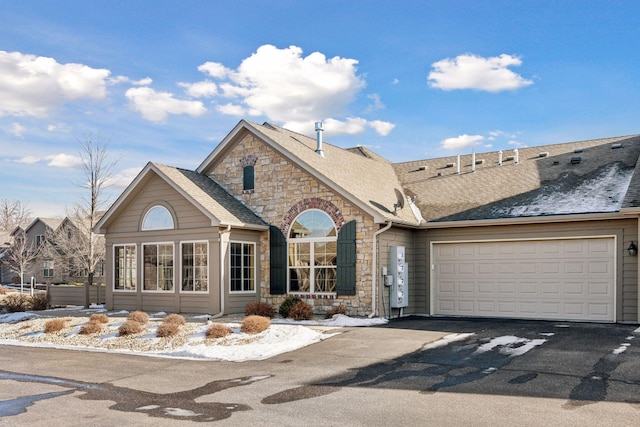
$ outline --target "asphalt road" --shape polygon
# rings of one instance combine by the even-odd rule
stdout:
[[[640,336],[633,335],[637,326],[544,322],[403,318],[381,328],[346,328],[342,333],[317,344],[264,361],[238,363],[166,359],[91,352],[8,346],[0,346],[0,425],[95,426],[130,425],[160,425],[360,426],[413,425],[472,426],[605,425],[640,426]]]

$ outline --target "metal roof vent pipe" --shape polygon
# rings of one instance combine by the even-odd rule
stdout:
[[[323,123],[321,122],[315,122],[315,129],[317,136],[317,147],[315,151],[318,154],[323,157],[324,157],[324,153],[322,143],[323,145],[323,140],[322,136],[323,130]]]
[[[502,166],[503,162],[503,152],[501,149],[498,153],[498,165],[501,166]]]
[[[456,172],[459,176],[460,172],[460,154],[457,155],[457,161],[456,166],[457,172]]]
[[[516,147],[516,149],[514,149],[514,163],[517,164],[519,163],[519,151]]]
[[[472,173],[475,173],[476,169],[476,156],[475,149],[472,154]]]

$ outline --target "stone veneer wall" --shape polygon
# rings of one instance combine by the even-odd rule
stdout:
[[[240,142],[231,149],[222,162],[215,166],[210,176],[269,223],[282,229],[286,237],[288,230],[283,228],[291,224],[290,212],[302,206],[308,206],[324,210],[335,220],[341,217],[347,222],[356,219],[356,296],[339,296],[327,298],[320,295],[311,297],[294,294],[315,307],[316,313],[321,313],[342,304],[350,315],[363,316],[371,313],[372,299],[371,291],[372,279],[372,240],[375,227],[372,218],[364,213],[358,208],[329,189],[304,170],[296,166],[252,134],[243,136]],[[275,306],[279,305],[287,295],[270,295],[269,290],[269,237],[267,231],[261,236],[260,279],[261,296],[262,300]],[[254,162],[255,180],[255,191],[243,193],[243,166]],[[339,228],[344,224],[336,224]]]

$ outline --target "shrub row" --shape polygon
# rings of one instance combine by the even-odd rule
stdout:
[[[8,313],[21,312],[29,310],[45,310],[48,309],[49,299],[46,293],[42,292],[35,293],[33,296],[21,293],[15,292],[6,294],[0,304],[0,308],[5,309]]]

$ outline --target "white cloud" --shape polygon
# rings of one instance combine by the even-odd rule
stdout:
[[[517,148],[527,147],[528,146],[524,143],[515,140],[511,140],[507,143]]]
[[[428,81],[431,87],[444,90],[469,89],[481,90],[491,92],[498,92],[506,90],[513,90],[533,84],[532,80],[527,80],[507,68],[513,66],[519,66],[523,63],[519,57],[503,54],[497,57],[484,58],[476,55],[466,54],[452,59],[448,58],[439,61],[432,64],[432,70],[428,76]]]
[[[395,128],[395,124],[389,122],[377,120],[369,122],[369,126],[374,129],[377,133],[383,136],[387,135]]]
[[[153,80],[148,77],[138,80],[132,80],[125,76],[117,76],[107,80],[110,85],[114,85],[123,83],[127,83],[131,84],[135,86],[147,86],[152,84]]]
[[[61,153],[59,154],[53,155],[45,157],[45,160],[48,161],[47,165],[50,166],[64,168],[73,168],[81,164],[82,164],[82,157]]]
[[[457,137],[454,137],[443,140],[441,143],[442,148],[449,150],[456,150],[461,149],[467,147],[474,146],[480,141],[484,140],[484,137],[480,135],[470,135],[464,134]]]
[[[66,102],[85,98],[97,100],[102,99],[106,96],[106,80],[110,74],[110,70],[93,68],[77,63],[60,64],[55,59],[13,52],[0,51],[0,116],[34,116],[41,117],[46,116],[48,112]]]
[[[165,120],[169,114],[187,114],[193,116],[199,116],[205,113],[206,109],[200,101],[181,100],[173,98],[173,94],[166,92],[159,92],[147,87],[139,87],[126,90],[125,96],[131,101],[131,105],[133,109],[140,112],[145,119],[155,122],[161,122]]]
[[[122,189],[126,188],[135,178],[139,174],[142,169],[141,166],[137,168],[131,168],[123,170],[112,176],[109,180],[105,182],[105,185]]]
[[[197,98],[202,98],[211,97],[217,95],[218,91],[217,85],[213,82],[206,80],[208,81],[204,81],[195,83],[179,83],[179,86],[184,87],[188,95]]]
[[[345,114],[347,108],[356,98],[366,84],[363,78],[357,74],[357,60],[339,57],[328,58],[320,52],[315,52],[303,57],[301,48],[294,46],[282,49],[269,45],[262,45],[257,51],[247,58],[235,69],[231,69],[218,62],[206,62],[197,68],[216,81],[207,81],[191,84],[182,83],[184,87],[206,89],[207,96],[216,96],[233,102],[225,104],[221,102],[217,109],[221,113],[237,116],[250,115],[263,115],[276,123],[281,123],[293,130],[297,130],[304,125],[305,133],[313,128],[313,122]],[[341,133],[353,134],[363,132],[368,128],[372,128],[384,135],[393,128],[392,124],[384,122],[370,122],[361,118],[350,118],[343,121],[336,121],[336,128]],[[385,107],[378,95],[372,95],[371,111]],[[217,92],[213,93],[214,82]],[[191,96],[199,96],[197,91]],[[201,87],[196,85],[207,83]]]
[[[391,83],[392,85],[396,85],[400,83],[400,80],[398,78],[394,78]]]
[[[23,133],[27,129],[19,123],[18,122],[14,122],[11,126],[11,128],[10,133],[17,137],[22,137]]]
[[[75,167],[83,163],[81,157],[63,153],[42,157],[32,156],[26,156],[17,160],[18,163],[33,164],[37,163],[44,162],[49,166],[63,168],[67,169]]]
[[[232,72],[222,64],[214,62],[206,62],[199,66],[198,70],[212,77],[221,79],[228,77],[226,76]]]
[[[379,94],[371,94],[366,97],[372,101],[370,105],[366,108],[365,113],[370,113],[374,111],[384,109],[385,107],[384,103],[381,100]]]

